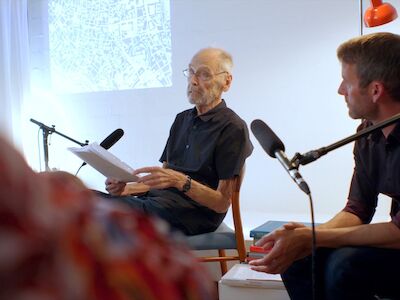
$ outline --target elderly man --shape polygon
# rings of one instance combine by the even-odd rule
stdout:
[[[214,231],[222,221],[230,205],[230,200],[233,190],[234,177],[238,176],[245,163],[245,159],[251,154],[253,147],[250,141],[246,123],[234,112],[226,106],[225,102],[221,97],[223,93],[229,90],[232,80],[232,58],[225,50],[213,48],[206,48],[195,54],[184,74],[188,79],[187,95],[190,103],[196,106],[192,109],[186,110],[178,114],[171,128],[168,140],[160,160],[162,167],[145,167],[136,170],[134,174],[141,175],[139,184],[126,184],[110,178],[106,179],[106,189],[112,197],[146,213],[157,215],[170,223],[172,227],[180,230],[190,235]],[[145,192],[145,195],[133,196],[138,192]]]
[[[347,203],[343,210],[330,220],[316,229],[316,242],[318,248],[316,254],[316,299],[364,299],[376,299],[375,295],[400,299],[400,294],[398,272],[400,265],[400,121],[396,124],[386,127],[358,140],[354,147],[355,167]],[[342,64],[342,81],[337,92],[344,96],[351,118],[363,120],[359,130],[380,122],[400,112],[400,36],[389,33],[378,33],[355,38],[341,45],[338,50],[338,57]],[[311,230],[297,223],[290,223],[261,239],[258,245],[268,248],[272,246],[271,251],[264,258],[251,262],[256,270],[272,273],[282,273],[282,277],[292,299],[312,299],[310,255],[311,249]],[[374,214],[380,192],[392,198],[391,221],[369,225]]]

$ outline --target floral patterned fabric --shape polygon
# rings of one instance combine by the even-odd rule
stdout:
[[[65,172],[35,173],[27,166],[22,157],[0,136],[0,299],[55,299],[59,300],[66,299],[114,299],[159,299],[163,300],[196,299],[213,299],[215,295],[214,286],[204,268],[184,245],[169,235],[167,225],[161,221],[132,211],[125,207],[97,199],[77,178]]]

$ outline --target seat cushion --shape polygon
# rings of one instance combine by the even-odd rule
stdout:
[[[229,227],[225,223],[221,223],[221,225],[213,232],[207,233],[191,236],[187,236],[186,240],[190,248],[194,250],[201,250],[224,249],[236,249],[236,243],[235,232]]]

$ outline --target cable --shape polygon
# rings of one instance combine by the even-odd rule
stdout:
[[[84,165],[83,163],[78,169],[76,173],[75,174],[76,177],[77,175],[80,170]]]
[[[39,126],[37,136],[37,143],[39,151],[38,150],[39,164],[39,169],[40,173],[42,171],[41,156],[41,150],[40,150],[41,148],[40,141],[39,137],[41,128]]]
[[[312,299],[314,300],[318,299],[316,297],[316,239],[315,226],[314,211],[312,197],[310,192],[309,196],[310,208],[311,215],[312,235],[312,247],[311,262],[312,290]]]

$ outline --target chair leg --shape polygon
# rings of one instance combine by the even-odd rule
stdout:
[[[227,265],[226,261],[220,261],[221,272],[221,276],[223,276],[226,272],[227,274]],[[224,249],[219,249],[218,252],[220,257],[224,257],[226,256],[225,251]]]

